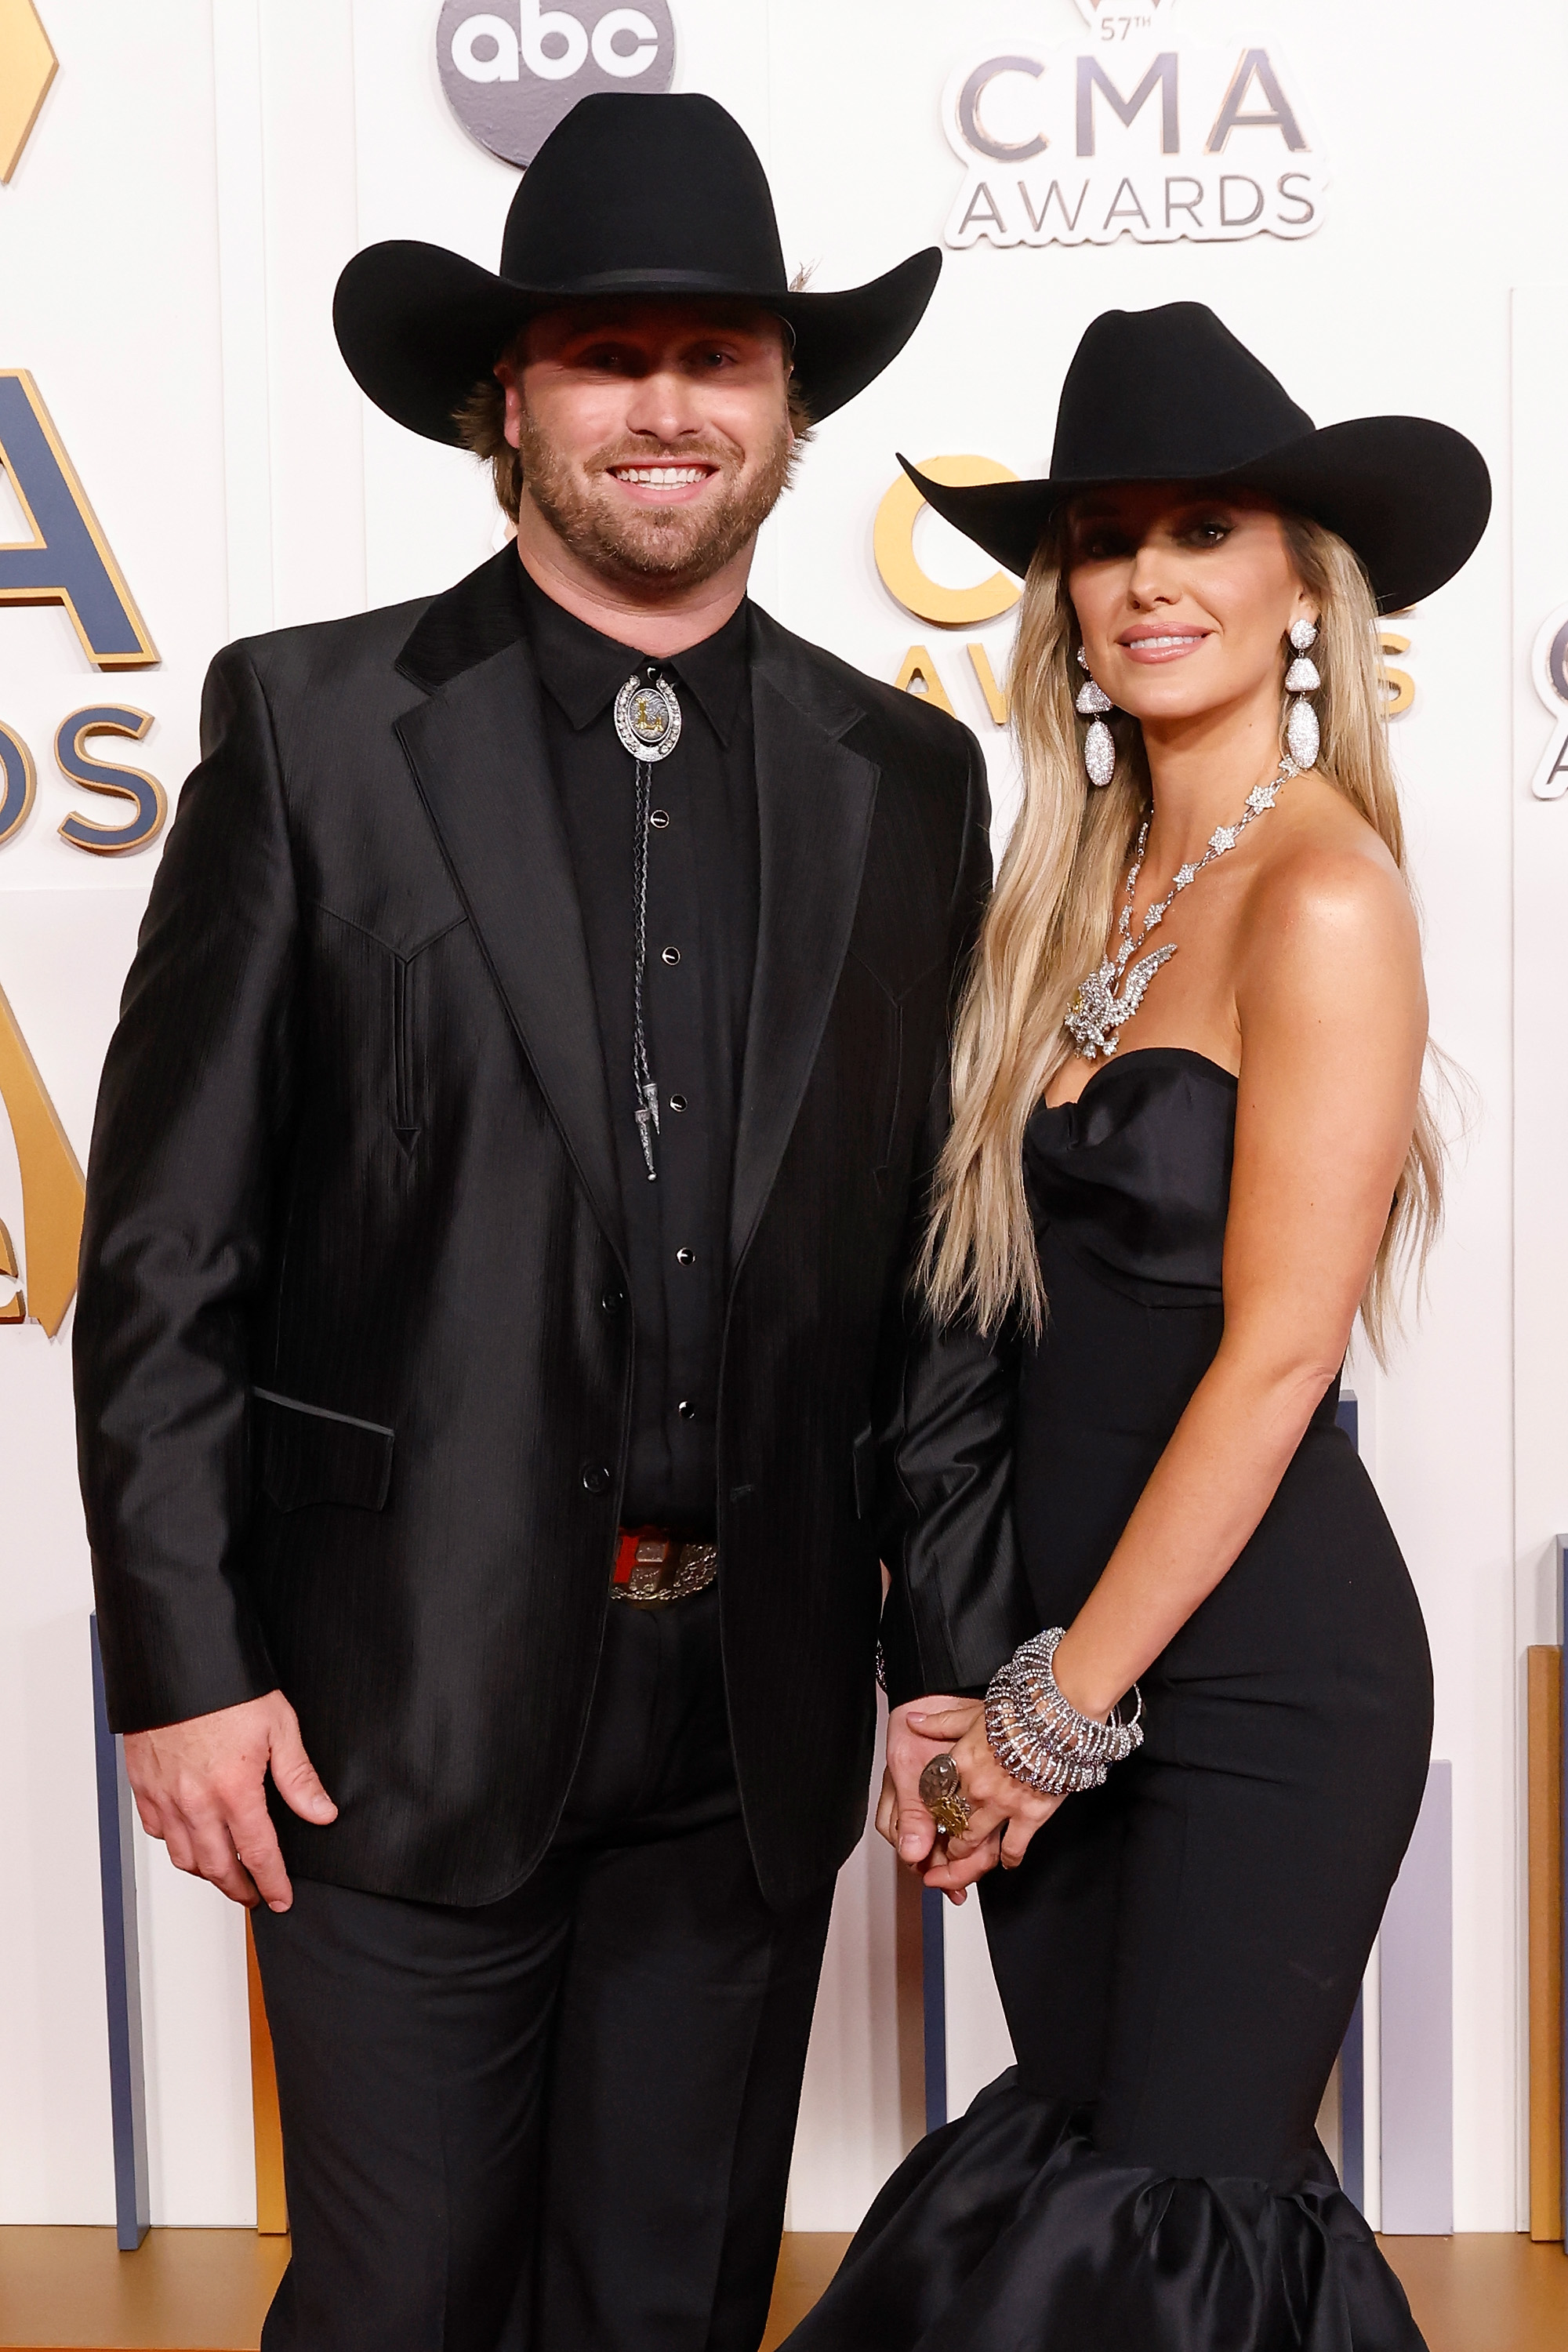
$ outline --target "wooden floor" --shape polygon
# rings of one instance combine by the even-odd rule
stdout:
[[[247,2230],[163,2229],[152,2231],[135,2254],[119,2254],[112,2229],[0,2227],[0,2347],[71,2347],[71,2352],[257,2352],[263,2317],[288,2260],[288,2240]]]
[[[263,2315],[287,2258],[287,2242],[246,2231],[162,2230],[153,2231],[135,2256],[120,2256],[110,2230],[0,2227],[0,2352],[256,2352]],[[1385,2239],[1384,2248],[1404,2282],[1432,2352],[1563,2352],[1568,2345],[1568,2260],[1560,2245],[1538,2245],[1514,2235],[1468,2235],[1451,2239]],[[848,2239],[837,2233],[795,2233],[784,2241],[763,2352],[772,2352],[812,2305],[836,2267]]]

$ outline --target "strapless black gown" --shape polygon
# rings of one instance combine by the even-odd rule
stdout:
[[[981,1890],[990,1949],[1018,2062],[958,2120],[918,2147],[879,2197],[824,2301],[789,2340],[793,2352],[1419,2352],[1423,2343],[1401,2289],[1317,2142],[1313,2123],[1423,1792],[1431,1731],[1431,1667],[1419,1607],[1391,1531],[1356,1454],[1334,1423],[1339,1383],[1323,1399],[1259,1527],[1233,1567],[1144,1677],[1146,1746],[1098,1792],[1068,1800],[1014,1874],[993,1873]],[[1230,1075],[1198,1054],[1163,1047],[1121,1055],[1094,1074],[1077,1105],[1037,1110],[1026,1133],[1027,1176],[1051,1312],[1047,1332],[1023,1370],[1015,1479],[1019,1532],[1040,1624],[1068,1623],[1096,1580],[1222,1334],[1221,1270],[1237,1089]]]

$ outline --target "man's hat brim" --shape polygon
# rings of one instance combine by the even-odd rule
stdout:
[[[928,247],[865,287],[832,292],[760,290],[695,272],[615,270],[575,284],[551,288],[516,284],[445,248],[415,240],[377,243],[351,259],[340,278],[332,310],[335,331],[345,362],[368,398],[399,423],[429,439],[458,445],[457,413],[529,319],[577,303],[617,297],[660,298],[753,304],[785,321],[793,333],[795,377],[815,419],[828,415],[865,389],[904,348],[929,304],[941,268],[940,250]]]
[[[1334,531],[1351,546],[1365,567],[1380,610],[1401,611],[1434,593],[1457,573],[1475,550],[1490,515],[1491,483],[1484,459],[1465,436],[1437,422],[1405,415],[1344,421],[1292,439],[1234,468],[1199,477],[1207,488],[1258,490]],[[899,461],[931,508],[1005,568],[1023,577],[1049,526],[1068,500],[1095,489],[1172,476],[1059,477],[963,488],[932,482],[902,457]]]

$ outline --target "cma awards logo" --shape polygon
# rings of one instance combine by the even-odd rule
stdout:
[[[445,0],[437,31],[437,67],[444,90],[458,118],[470,135],[501,160],[526,168],[550,132],[582,97],[614,89],[662,92],[671,86],[675,60],[675,33],[668,0],[641,0],[641,5],[602,5],[602,0],[574,0],[571,6],[542,6],[540,0],[513,0],[502,10],[475,11],[465,0]]]
[[[949,79],[942,103],[944,130],[966,173],[943,235],[953,247],[1106,244],[1126,235],[1140,242],[1234,241],[1263,234],[1295,239],[1312,234],[1322,220],[1327,166],[1293,76],[1275,40],[1190,43],[1170,28],[1178,0],[1150,0],[1131,10],[1101,0],[1077,0],[1089,29],[1075,45],[1051,49],[996,38],[962,60]]]
[[[6,605],[53,605],[68,616],[85,658],[100,673],[155,667],[159,656],[38,387],[26,370],[0,369],[0,469],[22,518],[24,537],[0,543],[0,613]],[[0,1327],[35,1323],[52,1339],[59,1330],[75,1290],[84,1195],[81,1170],[10,1004],[0,991],[0,1111],[9,1125],[20,1171],[26,1280],[11,1231],[0,1221]],[[107,825],[73,812],[57,828],[68,846],[103,856],[142,849],[157,838],[167,814],[166,795],[155,778],[93,756],[87,746],[95,736],[141,740],[153,722],[146,711],[105,698],[68,712],[54,730],[55,761],[68,784],[130,805],[124,823]],[[38,774],[31,749],[16,728],[0,720],[0,855],[21,835],[35,804]]]

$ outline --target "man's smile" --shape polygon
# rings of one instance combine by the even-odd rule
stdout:
[[[720,469],[710,463],[694,464],[616,465],[607,469],[612,477],[622,488],[634,493],[639,504],[670,504],[686,502],[710,481]]]

